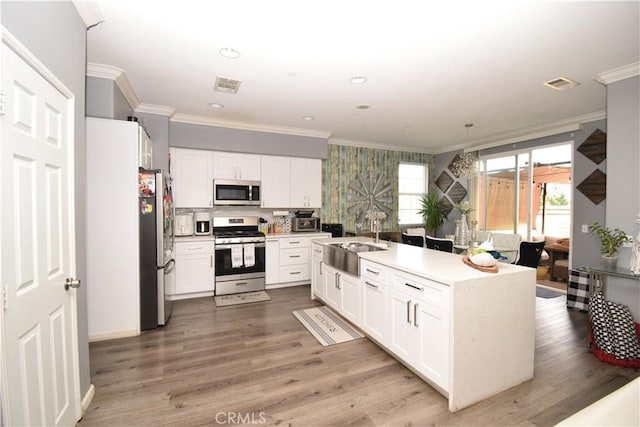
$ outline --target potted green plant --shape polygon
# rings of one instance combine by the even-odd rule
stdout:
[[[617,263],[617,257],[616,255],[619,248],[623,244],[631,241],[628,235],[623,231],[618,228],[613,229],[601,226],[598,222],[594,222],[589,226],[589,230],[595,233],[600,241],[603,266],[610,268],[615,268]]]
[[[435,237],[438,229],[442,226],[447,217],[447,210],[445,205],[437,201],[435,193],[428,193],[421,196],[420,202],[421,208],[418,212],[423,218],[426,230],[428,234]]]

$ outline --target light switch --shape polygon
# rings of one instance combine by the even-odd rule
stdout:
[[[587,233],[589,232],[589,228],[587,224],[582,224],[581,229],[582,233]]]

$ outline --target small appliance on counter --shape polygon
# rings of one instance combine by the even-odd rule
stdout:
[[[343,237],[343,225],[338,223],[323,223],[322,226],[322,231],[331,233],[332,237]]]
[[[211,235],[211,218],[209,212],[197,212],[195,215],[195,234],[200,236],[205,235]]]
[[[174,236],[192,236],[194,233],[194,216],[192,212],[187,213],[183,213],[175,215],[175,223]]]
[[[295,212],[295,217],[291,219],[291,231],[298,232],[314,232],[320,230],[320,218],[312,217],[314,211],[312,208],[307,210],[299,210]]]

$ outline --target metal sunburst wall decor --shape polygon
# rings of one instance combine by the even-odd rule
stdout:
[[[378,210],[383,212],[390,218],[392,211],[391,207],[392,201],[391,195],[386,195],[393,189],[390,183],[383,183],[383,178],[381,174],[375,177],[373,172],[370,172],[367,178],[360,172],[356,178],[349,183],[348,188],[353,192],[350,196],[350,200],[352,204],[348,209],[349,215],[356,215],[356,223],[363,223],[367,212],[373,210]]]

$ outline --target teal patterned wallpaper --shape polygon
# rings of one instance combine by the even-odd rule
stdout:
[[[322,206],[321,217],[323,223],[342,223],[345,231],[363,231],[369,231],[370,224],[368,220],[363,221],[361,226],[356,227],[357,219],[355,212],[349,213],[349,208],[358,202],[354,199],[355,192],[349,188],[349,183],[358,181],[358,175],[364,179],[366,186],[370,178],[375,182],[381,174],[380,186],[390,185],[390,191],[384,194],[390,199],[391,215],[387,217],[383,224],[383,231],[398,231],[397,205],[398,185],[398,166],[400,162],[423,164],[433,161],[433,156],[423,153],[417,153],[328,144],[328,158],[322,161]]]

